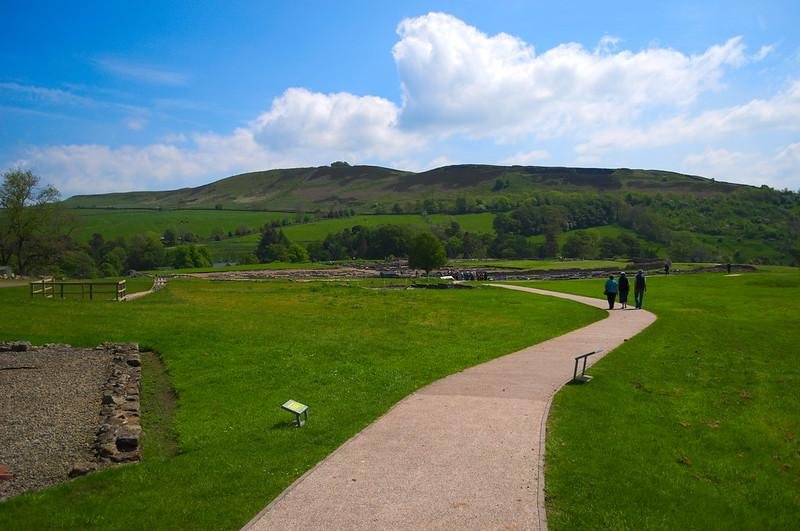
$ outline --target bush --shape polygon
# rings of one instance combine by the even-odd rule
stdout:
[[[175,248],[172,265],[177,269],[186,268],[191,268],[208,267],[212,265],[210,254],[206,247],[191,245],[183,245]]]

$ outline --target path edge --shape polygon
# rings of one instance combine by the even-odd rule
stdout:
[[[390,407],[387,411],[344,442],[332,452],[318,462],[288,486],[266,506],[255,515],[242,527],[241,531],[252,530],[255,524],[275,505],[288,495],[318,468],[336,455],[371,427],[398,407],[421,391],[440,380],[436,380],[421,388],[414,391]],[[538,522],[540,530],[544,531],[548,530],[545,500],[545,482],[544,478],[546,465],[545,453],[546,447],[547,425],[552,403],[555,395],[570,382],[567,380],[554,389],[545,402],[543,414],[540,421],[539,450],[539,457],[536,469]],[[581,299],[589,299],[602,303],[606,302],[602,299],[536,288],[530,290],[525,286],[513,284],[505,284],[487,283],[486,286],[526,292],[533,295],[548,296],[569,300],[581,304],[593,306],[590,302]],[[618,347],[602,354],[597,361],[603,358]],[[610,316],[610,311],[606,316],[597,322],[602,321]],[[461,372],[472,367],[465,367]],[[602,307],[594,306],[602,310]],[[513,352],[504,355],[515,354]],[[651,326],[652,322],[645,327]]]

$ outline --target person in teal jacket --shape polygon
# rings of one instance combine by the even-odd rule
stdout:
[[[609,277],[605,284],[605,289],[604,293],[607,297],[608,302],[610,311],[614,309],[614,305],[618,290],[618,284],[614,279],[614,275],[609,275]]]

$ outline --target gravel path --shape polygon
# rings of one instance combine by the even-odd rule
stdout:
[[[79,461],[91,461],[94,457],[91,447],[94,441],[103,386],[110,373],[111,357],[107,351],[91,349],[73,349],[64,345],[56,345],[23,352],[0,352],[0,462],[14,474],[14,480],[0,482],[0,499],[31,490],[37,490],[65,480],[73,464]]]
[[[572,332],[444,378],[410,395],[295,482],[247,525],[245,530],[372,529],[545,529],[543,458],[546,420],[552,395],[572,377],[574,356],[602,348],[605,352],[589,359],[589,365],[652,323],[656,316],[644,310],[609,311],[607,318]],[[569,299],[603,309],[608,303],[597,299],[515,286],[498,285],[503,288]]]

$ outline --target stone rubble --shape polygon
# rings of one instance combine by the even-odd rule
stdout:
[[[141,377],[141,358],[137,344],[104,343],[94,348],[74,348],[69,345],[50,343],[37,347],[26,341],[0,342],[0,466],[8,471],[8,477],[0,479],[0,500],[28,491],[41,489],[119,463],[135,462],[141,459],[140,387]]]

